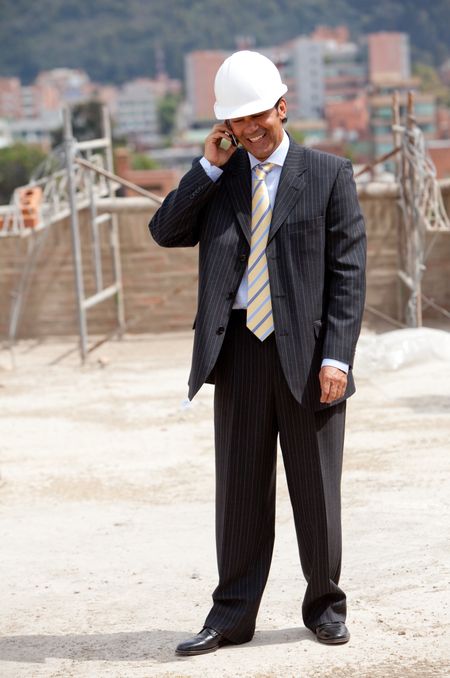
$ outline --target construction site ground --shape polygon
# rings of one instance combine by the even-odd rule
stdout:
[[[253,641],[203,656],[180,659],[173,654],[176,644],[201,629],[216,581],[214,516],[213,387],[205,386],[190,405],[185,398],[192,334],[138,335],[103,344],[81,367],[73,339],[20,342],[12,352],[0,351],[0,520],[1,542],[0,577],[0,678],[80,677],[149,678],[398,678],[448,676],[450,663],[449,562],[450,334],[432,329],[429,335],[392,333],[362,336],[355,366],[358,393],[349,401],[343,489],[344,556],[341,583],[348,596],[348,623],[352,636],[348,646],[321,646],[301,622],[301,602],[305,584],[299,564],[292,516],[281,460],[278,475],[276,543],[273,562]]]

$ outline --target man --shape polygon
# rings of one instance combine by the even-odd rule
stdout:
[[[149,224],[155,241],[166,247],[199,245],[199,293],[189,394],[191,399],[206,380],[215,384],[214,410],[216,461],[216,531],[219,583],[213,594],[213,606],[200,633],[177,646],[177,655],[191,655],[211,652],[226,644],[250,642],[254,632],[256,617],[270,567],[274,537],[276,448],[279,433],[296,530],[301,564],[307,583],[302,609],[304,623],[322,643],[337,644],[348,642],[345,593],[338,586],[341,561],[340,487],[346,398],[355,392],[351,369],[362,317],[364,301],[365,232],[349,161],[299,146],[284,132],[287,110],[285,86],[274,63],[256,52],[239,51],[224,61],[215,79],[215,115],[220,121],[206,138],[204,154],[168,196]]]

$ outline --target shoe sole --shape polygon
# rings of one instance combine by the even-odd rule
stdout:
[[[175,655],[180,656],[192,656],[210,653],[217,651],[219,649],[224,645],[220,644],[211,648],[198,650],[175,650]]]
[[[344,638],[328,639],[330,640],[321,639],[317,638],[317,641],[322,644],[336,645],[340,644],[344,644],[350,641],[350,636],[349,636]]]

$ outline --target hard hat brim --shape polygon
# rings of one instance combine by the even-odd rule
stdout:
[[[281,97],[288,91],[288,87],[284,84],[282,84],[278,94],[274,100],[273,93],[270,98],[264,99],[259,98],[256,100],[237,107],[227,107],[221,106],[216,102],[214,105],[214,112],[217,119],[220,120],[231,119],[243,117],[260,113],[273,107],[280,97]]]

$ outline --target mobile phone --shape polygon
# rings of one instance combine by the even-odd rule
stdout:
[[[229,120],[225,120],[225,123],[229,131],[230,141],[231,139],[231,144],[235,147],[237,147],[239,142],[238,141],[235,135],[233,134],[230,122]]]

